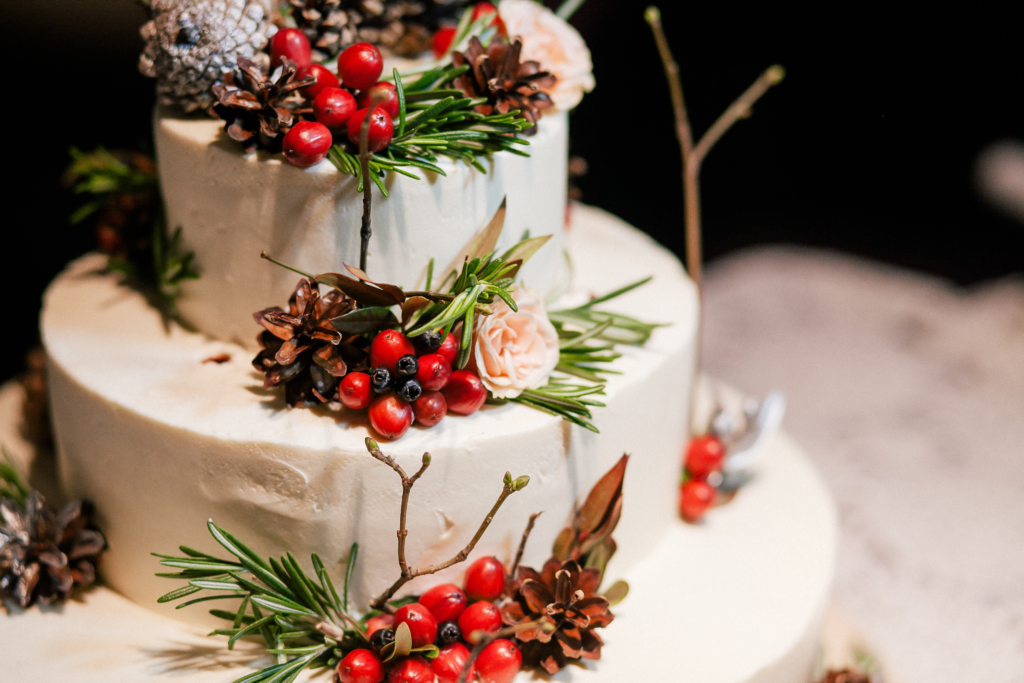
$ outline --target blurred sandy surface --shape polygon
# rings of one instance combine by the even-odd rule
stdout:
[[[790,404],[784,426],[813,456],[838,499],[843,533],[835,597],[900,683],[1024,682],[1024,279],[1004,280],[965,291],[939,280],[825,252],[774,247],[745,253],[712,266],[706,280],[705,370],[728,383],[761,396],[772,388],[783,388]]]

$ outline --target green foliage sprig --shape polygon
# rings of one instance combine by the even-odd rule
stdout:
[[[236,683],[282,682],[293,681],[304,669],[334,666],[344,652],[366,642],[364,628],[347,614],[349,578],[358,553],[358,546],[353,544],[346,570],[343,592],[339,594],[317,553],[310,556],[316,575],[315,580],[303,571],[290,552],[280,558],[264,559],[233,535],[210,520],[207,525],[212,537],[235,558],[223,559],[186,546],[179,546],[182,556],[152,554],[160,559],[160,565],[181,570],[171,573],[158,573],[159,577],[185,579],[188,584],[159,597],[158,603],[172,602],[204,590],[214,593],[178,604],[177,609],[204,602],[228,599],[242,599],[235,611],[212,609],[209,613],[232,623],[231,627],[213,630],[210,634],[228,636],[228,650],[241,638],[248,636],[262,637],[269,653],[276,657],[276,664],[238,679]]]
[[[24,506],[27,496],[31,493],[31,489],[25,483],[15,465],[12,457],[5,447],[2,447],[3,460],[0,460],[0,499],[11,499],[20,506]]]
[[[449,87],[452,81],[467,70],[469,66],[453,67],[449,65],[436,67],[424,73],[413,83],[406,86],[396,68],[392,74],[399,98],[399,115],[395,125],[393,140],[385,150],[372,156],[369,165],[372,179],[384,196],[388,195],[383,179],[389,170],[417,180],[421,177],[407,169],[419,168],[445,176],[445,172],[438,164],[440,156],[464,162],[486,174],[486,168],[478,158],[502,151],[524,156],[530,156],[518,147],[528,146],[529,142],[516,135],[530,127],[530,123],[513,110],[505,114],[483,115],[474,109],[486,100],[464,97],[461,91]],[[335,144],[327,156],[339,171],[357,177],[360,192],[363,182],[357,150],[348,144]]]
[[[118,151],[114,153],[100,147],[88,153],[71,148],[72,162],[65,173],[65,182],[75,195],[86,195],[90,198],[71,215],[71,224],[79,224],[90,217],[116,226],[118,245],[102,245],[108,256],[107,271],[123,274],[128,283],[136,286],[167,319],[177,318],[176,302],[182,282],[199,277],[193,253],[185,249],[180,226],[172,233],[167,229],[155,166],[150,158],[139,152]]]

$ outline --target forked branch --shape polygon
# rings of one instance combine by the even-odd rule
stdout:
[[[645,18],[651,27],[668,82],[683,165],[683,192],[684,200],[687,268],[691,277],[700,290],[702,283],[701,215],[699,191],[699,174],[702,163],[711,149],[733,124],[750,115],[753,104],[773,86],[781,82],[786,72],[779,64],[771,66],[736,100],[732,103],[695,144],[685,102],[678,65],[673,56],[662,25],[660,11],[657,7],[649,6],[645,12]]]
[[[412,487],[430,465],[431,458],[429,452],[423,455],[421,468],[412,476],[408,476],[402,467],[392,457],[382,453],[377,443],[372,438],[366,438],[366,448],[372,456],[390,467],[402,478],[402,496],[399,528],[398,533],[398,558],[401,575],[386,591],[373,601],[371,606],[375,609],[390,612],[394,611],[388,603],[403,586],[416,577],[432,574],[466,560],[492,521],[499,508],[510,495],[525,488],[529,482],[529,476],[520,476],[514,480],[507,471],[504,477],[502,490],[497,500],[469,543],[453,557],[446,561],[420,569],[413,569],[409,567],[406,557],[406,548],[408,503]]]

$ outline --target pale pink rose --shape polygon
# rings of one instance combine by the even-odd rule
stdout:
[[[570,110],[579,103],[585,93],[591,91],[595,86],[590,53],[583,39],[575,29],[549,9],[532,0],[502,0],[498,6],[499,13],[506,26],[510,37],[522,39],[521,59],[537,61],[543,69],[555,75],[557,79],[555,86],[548,91],[557,109]]]
[[[534,291],[520,287],[512,294],[519,310],[515,312],[497,297],[492,305],[493,314],[478,318],[474,335],[473,364],[486,388],[497,398],[514,398],[527,389],[538,388],[546,383],[559,360],[559,340],[557,332],[547,316],[543,301]]]

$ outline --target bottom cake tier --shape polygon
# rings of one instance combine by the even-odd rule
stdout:
[[[580,682],[671,681],[682,683],[808,683],[818,655],[818,639],[833,576],[837,541],[836,511],[827,490],[804,454],[786,434],[777,434],[768,445],[753,481],[728,505],[714,510],[702,524],[689,526],[675,520],[649,554],[622,576],[632,585],[628,598],[615,608],[616,620],[604,630],[605,647],[602,659],[568,667],[551,680]],[[232,653],[225,648],[226,637],[206,637],[204,631],[144,609],[104,585],[85,590],[61,607],[17,610],[0,619],[0,640],[4,645],[3,680],[159,683],[227,683],[271,662],[255,644],[240,643]],[[27,451],[17,432],[20,415],[20,387],[9,385],[0,390],[0,440],[13,450],[27,470],[45,475],[45,466],[29,467]],[[522,673],[516,680],[535,680],[534,674]]]

